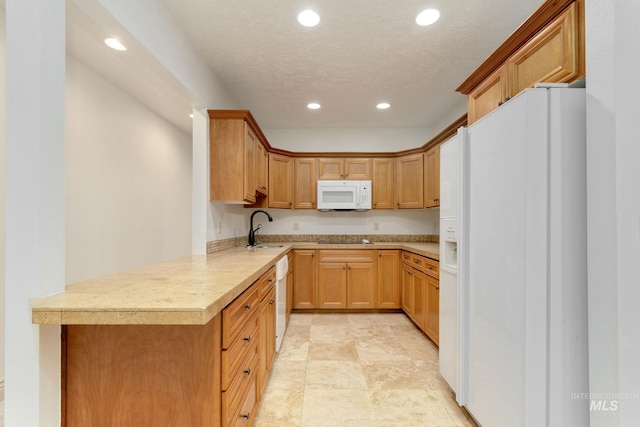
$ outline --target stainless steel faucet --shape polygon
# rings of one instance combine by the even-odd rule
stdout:
[[[257,227],[254,231],[253,224],[253,220],[255,215],[260,212],[264,213],[268,218],[269,222],[273,222],[273,219],[269,213],[264,210],[256,210],[251,214],[250,221],[250,226],[248,238],[248,244],[247,246],[251,247],[255,246],[255,234],[258,229]]]

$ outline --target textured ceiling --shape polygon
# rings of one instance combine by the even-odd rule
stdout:
[[[542,0],[307,0],[300,1],[288,0],[163,0],[185,31],[243,108],[250,109],[263,128],[350,127],[431,127],[453,109],[466,103],[466,98],[454,89],[472,72],[523,22],[542,4]],[[430,27],[418,27],[414,20],[417,13],[430,6],[441,10],[441,19]],[[315,28],[302,27],[296,20],[298,12],[313,7],[321,16],[321,23]],[[379,111],[374,106],[382,100],[392,104],[389,110]],[[315,111],[307,110],[306,104],[313,101],[321,103],[322,109]]]

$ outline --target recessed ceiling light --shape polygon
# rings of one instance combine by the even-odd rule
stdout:
[[[381,102],[376,105],[376,108],[383,110],[384,109],[388,109],[390,106],[390,104],[386,102]]]
[[[189,117],[193,119],[194,116],[192,112],[190,115],[189,113]]]
[[[105,39],[105,44],[111,48],[115,50],[122,51],[126,51],[127,49],[123,44],[122,46],[121,42],[114,38],[109,38]]]
[[[426,9],[418,14],[416,18],[416,23],[421,26],[426,26],[430,25],[434,23],[438,20],[440,16],[440,12],[435,9]]]
[[[321,105],[318,103],[309,103],[307,106],[307,108],[315,110],[321,108]]]
[[[319,14],[312,10],[308,9],[299,13],[298,20],[300,24],[307,27],[311,27],[316,26],[320,22],[320,18]]]

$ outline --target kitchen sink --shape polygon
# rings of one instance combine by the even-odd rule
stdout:
[[[266,249],[271,248],[281,248],[285,245],[259,245],[255,247],[258,248],[262,248]]]

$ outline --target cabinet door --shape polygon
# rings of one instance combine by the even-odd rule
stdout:
[[[317,158],[318,172],[318,180],[343,180],[345,179],[343,158]]]
[[[254,132],[245,121],[245,132],[246,132],[244,144],[244,178],[243,182],[244,194],[244,198],[254,204],[256,200],[255,196],[256,192],[255,156],[256,146],[259,143]]]
[[[345,158],[343,170],[344,170],[344,179],[349,180],[371,180],[371,159],[365,158]]]
[[[508,59],[510,96],[512,97],[539,82],[570,82],[576,80],[580,73],[580,62],[578,26],[578,3],[573,3],[560,15],[513,55]]]
[[[288,259],[288,269],[286,277],[286,288],[287,292],[286,307],[286,323],[288,323],[289,319],[293,306],[293,299],[294,277],[294,260],[293,253],[291,252],[287,255]]]
[[[491,74],[468,95],[468,124],[470,125],[482,117],[495,109],[504,102],[507,97],[508,91],[508,67],[502,66]]]
[[[426,299],[427,293],[426,276],[422,273],[416,270],[413,270],[413,304],[414,302],[413,311],[413,315],[412,317],[414,321],[424,331],[425,327]]]
[[[413,316],[413,309],[414,305],[413,301],[414,295],[413,287],[414,283],[413,278],[413,271],[410,267],[403,263],[402,266],[402,292],[401,307],[405,313],[411,317]]]
[[[437,344],[439,344],[439,305],[440,307],[439,298],[439,280],[429,276],[425,276],[426,284],[426,301],[427,307],[426,312],[424,329],[426,334]]]
[[[293,204],[293,162],[291,157],[271,153],[269,156],[269,181],[270,185],[269,198],[269,207],[276,208],[290,209]]]
[[[346,308],[347,304],[347,263],[324,263],[322,262],[318,264],[318,308]]]
[[[395,191],[394,158],[374,158],[372,162],[373,166],[372,191],[372,205],[373,209],[393,209],[396,207],[395,202]]]
[[[256,149],[255,154],[255,163],[256,185],[256,191],[264,196],[268,195],[268,154],[264,146],[257,140],[255,144]]]
[[[377,304],[376,308],[387,309],[400,308],[400,288],[399,284],[401,275],[399,265],[400,260],[399,255],[399,250],[378,250],[377,285]]]
[[[436,207],[440,206],[440,146],[438,145],[428,150],[424,155],[424,175],[425,179],[424,188],[424,203],[425,207]]]
[[[293,308],[300,309],[311,309],[316,308],[317,304],[316,259],[316,250],[294,250],[294,260],[293,301]]]
[[[294,209],[316,209],[316,199],[317,185],[315,163],[315,159],[311,158],[295,158],[295,172],[294,177],[295,181],[294,200]]]
[[[398,158],[396,163],[397,171],[397,178],[396,182],[397,186],[396,192],[397,200],[397,207],[400,209],[419,209],[424,207],[423,202],[424,193],[423,190],[424,181],[423,174],[423,153],[405,156]]]
[[[346,272],[347,294],[347,308],[375,308],[375,285],[376,279],[374,263],[348,263]]]
[[[275,357],[275,340],[276,330],[275,320],[276,316],[275,289],[273,286],[271,291],[262,299],[259,320],[259,370],[258,377],[259,381],[258,386],[260,395],[264,389]]]

